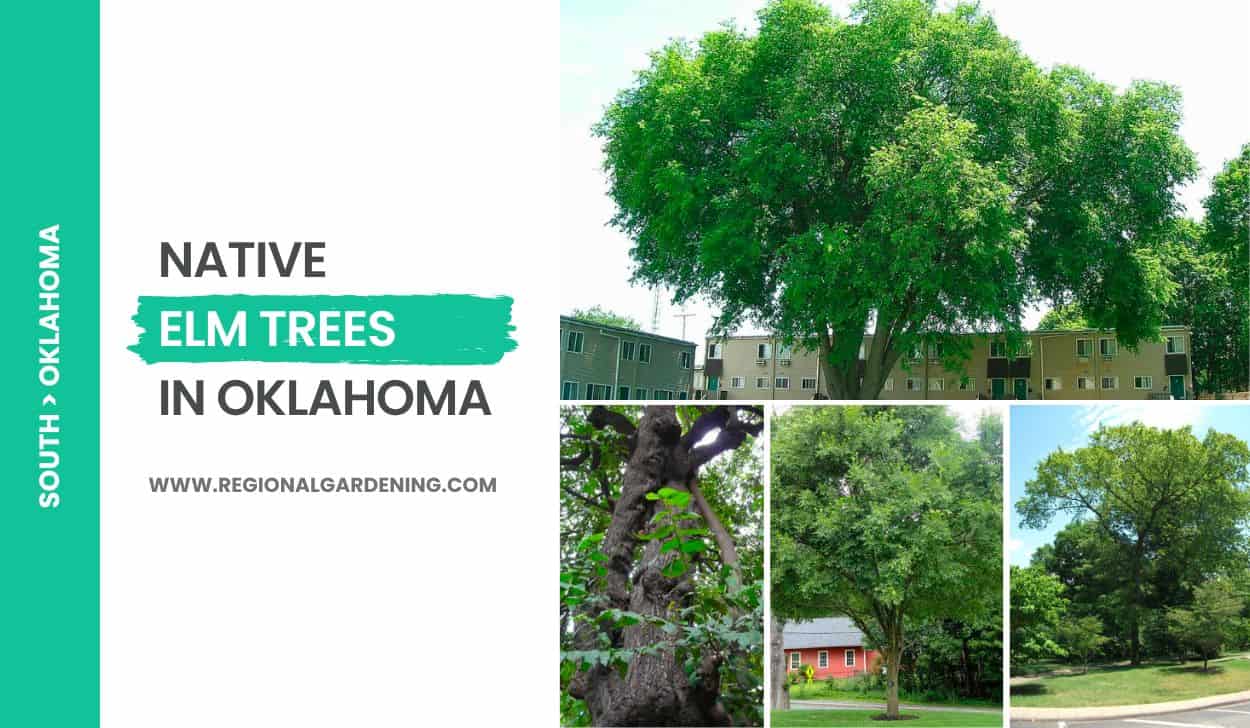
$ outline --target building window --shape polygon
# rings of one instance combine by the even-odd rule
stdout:
[[[799,669],[801,662],[801,653],[797,651],[790,653],[790,669],[795,670]]]
[[[679,352],[679,364],[682,369],[692,369],[693,353],[689,351]]]
[[[943,352],[942,345],[937,343],[929,345],[929,361],[932,363],[937,363],[941,361]]]
[[[736,389],[743,389],[745,385],[745,378],[741,376],[735,376],[731,378],[731,388]]]
[[[1101,338],[1099,341],[1099,349],[1101,356],[1105,359],[1113,359],[1116,354],[1116,340],[1113,338]]]
[[[996,340],[990,342],[989,353],[989,358],[1007,358],[1007,346],[1005,341]]]
[[[770,358],[771,352],[771,346],[767,343],[759,343],[757,346],[757,360],[766,360]]]
[[[783,345],[778,347],[777,357],[779,361],[787,363],[791,361],[792,357],[792,347]]]
[[[635,395],[636,399],[640,400],[644,400],[648,398],[648,390],[644,388],[635,388]]]
[[[1079,360],[1088,360],[1092,353],[1092,340],[1087,338],[1078,338],[1076,341],[1076,354]]]
[[[935,378],[929,380],[929,387],[930,391],[944,391],[944,378]]]
[[[856,663],[855,652],[854,648],[845,650],[844,665],[847,667],[854,667]]]
[[[640,363],[649,363],[651,360],[651,350],[652,348],[650,344],[640,344],[638,350],[638,358]]]
[[[658,389],[658,388],[653,391],[652,399],[657,400],[668,400],[672,399],[672,392],[669,390]]]
[[[788,377],[777,377],[775,381],[775,387],[778,389],[789,389],[789,381]]]
[[[1048,391],[1057,391],[1062,389],[1062,385],[1061,378],[1055,377],[1049,377],[1044,379],[1044,389]]]
[[[562,383],[561,394],[561,399],[568,400],[576,400],[577,398],[579,383],[575,381],[565,381]]]
[[[910,350],[909,357],[912,361],[920,361],[923,357],[923,344],[918,343],[912,345]]]
[[[621,358],[623,360],[632,361],[635,356],[635,342],[630,342],[622,341],[620,346]]]
[[[801,389],[806,390],[814,390],[816,387],[816,378],[812,377],[808,378],[801,378]]]
[[[706,358],[709,359],[722,359],[722,345],[718,343],[709,343]]]
[[[627,386],[619,386],[618,389],[617,400],[629,400],[630,388]]]
[[[1184,341],[1182,336],[1166,336],[1166,353],[1171,354],[1179,354],[1184,353]]]
[[[1077,377],[1077,390],[1090,390],[1094,389],[1093,380],[1088,377]]]
[[[610,385],[589,384],[586,385],[586,395],[585,399],[590,400],[610,400],[612,392]]]
[[[1101,389],[1106,390],[1114,390],[1118,389],[1118,377],[1114,376],[1103,376],[1101,379]]]
[[[971,377],[961,377],[958,387],[959,391],[975,391],[975,380]]]
[[[827,650],[818,651],[817,667],[823,669],[828,668],[828,659],[829,655]]]
[[[1025,339],[1021,344],[1019,348],[1015,353],[1015,357],[1020,358],[1030,358],[1032,354],[1033,346],[1031,339]]]
[[[574,353],[580,353],[583,351],[584,337],[583,333],[574,331],[568,332],[566,346],[567,351]]]
[[[910,378],[910,377],[906,379],[906,383],[905,390],[911,392],[916,391],[920,391],[920,380],[916,378]]]
[[[768,389],[768,377],[756,377],[755,382],[755,387],[761,389]]]
[[[683,390],[683,391],[679,392],[678,397],[679,400],[684,400],[688,399],[688,394],[687,392]]]
[[[894,385],[894,381],[892,377],[886,379],[882,387],[882,391],[893,391]]]
[[[1134,388],[1140,390],[1149,390],[1153,388],[1152,376],[1136,376],[1134,379]]]

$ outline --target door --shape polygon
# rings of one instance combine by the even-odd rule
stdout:
[[[1028,380],[1023,378],[1018,378],[1014,380],[1014,397],[1018,400],[1026,400],[1028,397]]]
[[[1176,400],[1182,400],[1186,398],[1184,375],[1170,375],[1170,390],[1172,398]]]
[[[1001,400],[1005,398],[1005,380],[1001,378],[991,379],[991,389],[992,399],[997,400]]]
[[[712,375],[707,377],[707,388],[709,392],[715,392],[719,390],[719,376]]]

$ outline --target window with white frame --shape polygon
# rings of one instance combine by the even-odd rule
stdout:
[[[882,387],[882,391],[893,391],[894,385],[894,381],[892,377],[888,377],[885,381]]]
[[[800,667],[801,663],[801,653],[797,651],[790,653],[790,669],[796,670]]]
[[[1174,336],[1166,336],[1166,353],[1171,354],[1177,354],[1184,353],[1184,340],[1182,336],[1176,335]]]
[[[689,351],[681,351],[679,354],[679,364],[682,369],[692,369],[693,353]]]
[[[635,357],[636,346],[635,342],[623,341],[620,343],[621,360],[632,361]]]
[[[565,381],[562,383],[561,394],[561,398],[565,400],[576,400],[578,396],[579,383],[575,381]]]
[[[1086,338],[1078,338],[1076,341],[1076,356],[1082,360],[1086,360],[1092,355],[1093,345],[1092,339]]]
[[[855,649],[846,649],[844,653],[844,665],[847,667],[854,667],[856,663]]]
[[[1007,358],[1007,346],[1005,341],[999,340],[990,341],[989,352],[989,358]]]
[[[618,387],[617,400],[629,400],[630,386],[622,385]]]
[[[1134,376],[1134,388],[1140,390],[1148,390],[1153,388],[1153,381],[1151,376]]]
[[[1118,376],[1103,376],[1101,379],[1101,389],[1106,390],[1114,390],[1118,389]]]
[[[789,389],[789,377],[777,377],[775,380],[775,387],[778,389]]]
[[[652,398],[655,400],[669,400],[673,399],[673,390],[655,389]]]
[[[958,387],[959,391],[975,391],[975,378],[965,376],[960,378]]]
[[[806,377],[801,379],[801,389],[806,390],[814,390],[816,387],[816,377]]]
[[[596,384],[588,383],[586,386],[586,395],[585,399],[590,400],[607,400],[611,399],[612,391],[611,386],[604,384]]]
[[[945,380],[942,378],[933,378],[928,381],[930,391],[944,391],[944,384]]]
[[[1078,377],[1076,383],[1077,390],[1090,390],[1094,389],[1093,380],[1089,377]]]
[[[759,389],[768,389],[768,377],[755,377],[755,387]]]
[[[722,359],[722,345],[719,343],[709,343],[706,358],[709,359]]]
[[[688,392],[684,391],[679,392],[678,395],[678,399],[680,400],[684,400],[688,399]]]
[[[784,362],[789,362],[792,358],[792,347],[787,345],[779,345],[777,352],[777,360]]]
[[[1113,338],[1099,338],[1099,351],[1101,356],[1105,359],[1113,359],[1116,354],[1116,340]]]
[[[941,361],[943,352],[942,344],[936,343],[930,345],[928,349],[929,355],[929,361],[932,363],[936,363]]]
[[[639,344],[638,359],[640,363],[649,363],[651,360],[651,356],[652,348],[650,344]]]
[[[917,343],[911,346],[909,358],[914,361],[920,361],[923,357],[923,344]]]
[[[645,388],[638,387],[640,388],[635,388],[635,398],[638,400],[644,400],[648,398],[648,390]]]
[[[917,378],[910,378],[910,377],[906,379],[905,386],[905,390],[911,392],[916,391],[920,391],[921,387],[920,384],[920,380]]]
[[[743,389],[745,386],[745,377],[741,376],[735,376],[731,377],[730,384],[731,388],[736,389]]]
[[[1062,380],[1058,377],[1048,377],[1044,379],[1044,389],[1048,391],[1057,391],[1062,389]]]
[[[567,336],[566,346],[566,350],[573,353],[581,353],[583,350],[584,340],[584,336],[582,332],[570,331]]]
[[[818,651],[817,667],[823,669],[828,667],[828,662],[829,654],[827,650]]]
[[[766,360],[770,358],[771,352],[771,345],[765,342],[757,343],[757,360]]]

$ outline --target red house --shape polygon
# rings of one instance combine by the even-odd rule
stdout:
[[[866,673],[870,668],[870,664],[878,653],[865,647],[863,634],[848,617],[830,617],[798,622],[786,623],[783,627],[783,642],[787,671],[797,670],[802,665],[811,665],[814,669],[814,680],[828,677],[843,678]]]

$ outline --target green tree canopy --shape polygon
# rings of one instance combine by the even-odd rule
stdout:
[[[887,715],[898,717],[898,673],[906,629],[929,619],[975,620],[1001,592],[1001,461],[981,446],[993,436],[965,442],[959,435],[953,419],[940,407],[821,407],[795,409],[774,420],[772,451],[772,603],[775,613],[786,619],[845,614],[881,648],[887,672]]]
[[[1203,659],[1203,670],[1207,672],[1209,659],[1218,655],[1239,618],[1244,603],[1227,581],[1213,580],[1195,589],[1193,604],[1186,608],[1174,608],[1167,611],[1167,619],[1169,628],[1180,643],[1195,651]]]
[[[638,331],[642,330],[641,324],[631,317],[608,310],[597,304],[587,308],[575,309],[569,316],[573,318],[600,324]]]
[[[1078,330],[1090,328],[1089,323],[1080,309],[1077,305],[1069,303],[1050,309],[1040,320],[1037,328],[1044,331],[1059,330]]]
[[[968,355],[962,330],[1001,330],[1017,336],[1024,306],[1037,300],[1076,301],[1094,326],[1112,328],[1128,346],[1156,334],[1175,287],[1160,253],[1179,208],[1176,186],[1197,174],[1193,155],[1178,135],[1182,101],[1175,87],[1139,80],[1120,91],[1073,66],[1041,70],[974,5],[961,4],[944,13],[925,0],[860,0],[845,21],[814,0],[773,0],[760,13],[757,35],[726,25],[694,42],[676,41],[651,54],[651,64],[612,103],[595,129],[602,140],[617,226],[632,238],[636,281],[670,287],[679,301],[702,294],[719,307],[722,329],[753,319],[792,342],[817,351],[834,398],[873,398],[902,353],[923,342],[939,344],[954,362]],[[869,331],[874,333],[860,381],[859,350]]]
[[[1036,566],[1023,568],[1013,565],[1010,570],[1011,637],[1011,664],[1018,664],[1026,661],[1064,654],[1064,650],[1056,640],[1056,631],[1065,613],[1067,602],[1063,597],[1063,585],[1057,577]]]
[[[1097,617],[1090,615],[1062,621],[1057,625],[1056,635],[1060,644],[1068,654],[1079,659],[1084,667],[1083,672],[1087,672],[1090,659],[1109,639],[1103,635],[1103,625]]]

